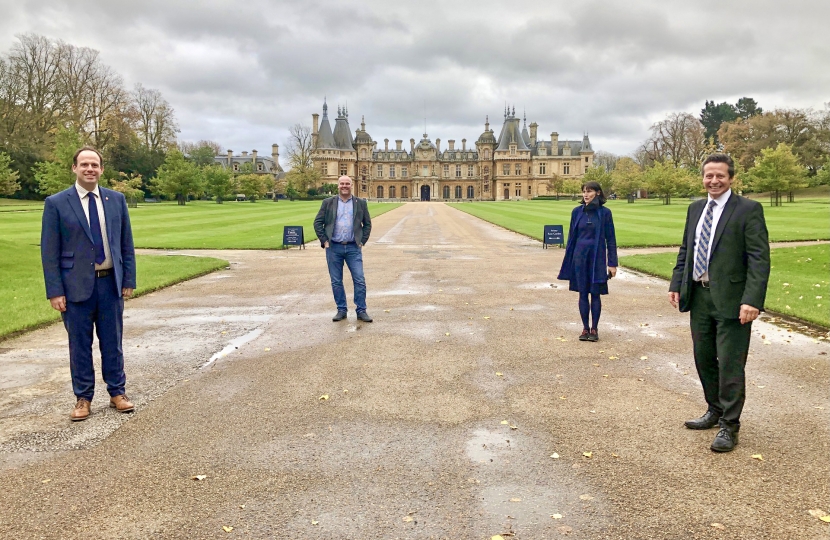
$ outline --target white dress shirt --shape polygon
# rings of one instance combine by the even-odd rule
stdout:
[[[727,202],[732,193],[730,189],[715,199],[716,204],[713,210],[713,217],[707,255],[707,271],[702,274],[700,281],[709,281],[708,264],[711,259],[712,247],[718,223]],[[695,248],[693,252],[693,258],[697,256],[697,247],[700,237],[706,213],[706,209],[712,200],[711,194],[709,195],[703,212],[696,226],[695,235]]]
[[[97,184],[92,191],[97,197],[96,204],[102,234],[105,259],[101,265],[95,264],[95,270],[109,269],[113,268],[113,265],[107,232],[103,201]],[[90,192],[76,182],[75,187],[78,193],[89,226],[89,200],[88,195]]]

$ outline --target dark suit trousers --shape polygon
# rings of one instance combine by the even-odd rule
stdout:
[[[108,394],[113,397],[125,393],[125,383],[124,362],[122,346],[123,310],[123,300],[118,294],[114,274],[95,279],[93,292],[90,298],[82,302],[67,302],[66,311],[62,313],[64,325],[69,335],[70,368],[74,393],[78,399],[82,397],[92,401],[95,385],[95,374],[92,355],[93,335],[93,326],[97,335],[102,358],[102,376],[107,385]]]
[[[751,334],[751,323],[741,324],[739,319],[724,318],[717,311],[712,300],[710,290],[695,283],[692,292],[690,322],[694,351],[695,363],[709,409],[721,416],[721,426],[740,428],[740,417],[745,400],[745,369]]]

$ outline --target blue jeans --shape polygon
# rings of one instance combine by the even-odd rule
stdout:
[[[357,312],[366,312],[366,286],[363,269],[362,250],[355,244],[342,244],[330,242],[330,247],[326,249],[326,256],[331,282],[333,295],[338,311],[347,311],[347,303],[345,291],[343,284],[343,264],[346,263],[352,276],[354,287],[354,301]]]

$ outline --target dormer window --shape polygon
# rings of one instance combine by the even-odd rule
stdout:
[[[234,171],[238,171],[239,170],[239,166],[238,163],[234,163],[233,165],[233,169]]]
[[[540,147],[539,150],[539,155],[541,156],[545,156],[546,154],[546,148],[544,147]]]
[[[516,145],[510,145],[509,147],[510,155],[516,155],[516,151],[517,149]]]
[[[257,169],[258,171],[262,171],[264,170],[262,162],[257,164]]]

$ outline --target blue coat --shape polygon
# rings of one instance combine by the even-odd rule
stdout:
[[[607,283],[607,266],[614,267],[618,266],[615,232],[611,210],[603,206],[596,208],[602,226],[597,228],[597,235],[592,266],[591,283]],[[583,211],[584,205],[579,205],[572,212],[565,255],[558,278],[562,280],[570,280],[574,254],[576,246],[576,227],[578,219]]]
[[[41,252],[47,298],[65,296],[69,302],[83,302],[91,297],[95,283],[94,261],[95,257],[92,236],[75,184],[69,188],[45,199],[41,237]],[[118,294],[121,295],[121,288],[136,288],[136,266],[132,234],[125,197],[121,193],[98,186],[106,222],[107,235]]]

